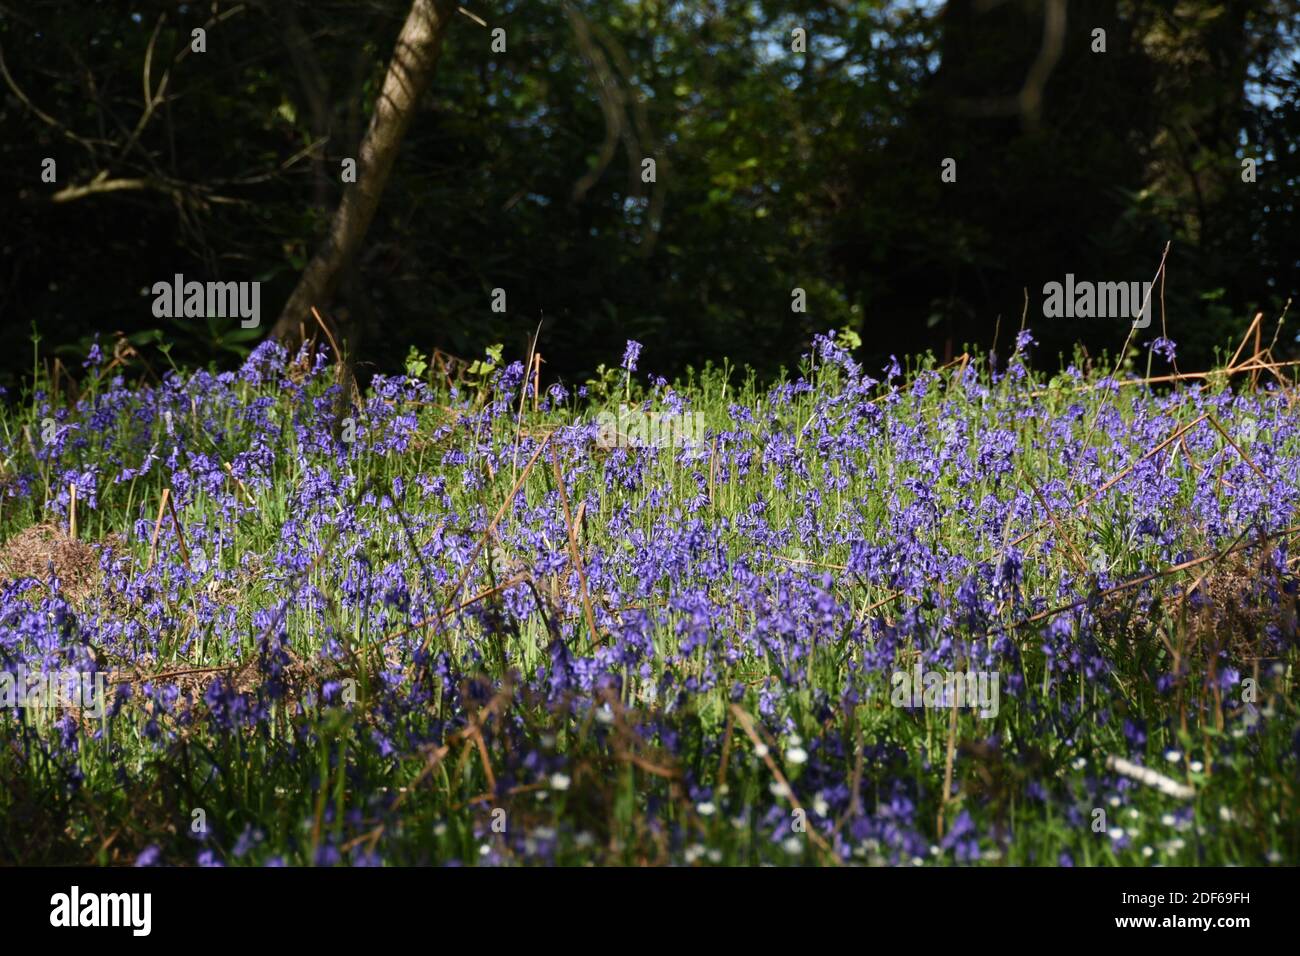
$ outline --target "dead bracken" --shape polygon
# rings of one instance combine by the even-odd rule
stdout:
[[[25,529],[6,541],[0,551],[0,579],[6,585],[25,578],[34,579],[48,588],[56,576],[61,591],[72,604],[79,603],[95,591],[101,578],[100,552],[112,542],[98,545],[72,538],[62,529],[50,523],[39,523]]]

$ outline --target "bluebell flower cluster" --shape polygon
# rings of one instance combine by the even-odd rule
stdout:
[[[0,771],[54,794],[66,814],[49,852],[76,855],[116,812],[134,821],[116,850],[140,865],[755,861],[978,864],[1008,858],[1063,865],[1140,853],[1147,838],[1168,861],[1196,862],[1188,826],[1228,829],[1262,861],[1281,805],[1261,800],[1254,822],[1169,804],[1167,833],[1140,837],[1120,809],[1152,811],[1139,784],[1104,767],[1108,752],[1193,782],[1296,774],[1295,710],[1296,562],[1290,547],[1300,495],[1300,425],[1287,390],[1190,387],[1161,393],[1071,367],[1047,382],[1028,368],[1026,329],[1005,369],[890,365],[873,378],[834,335],[818,336],[797,377],[768,387],[681,386],[637,373],[642,347],[629,341],[621,366],[642,407],[707,414],[703,447],[597,447],[598,390],[551,385],[523,418],[524,365],[508,364],[480,385],[377,376],[364,396],[345,396],[327,354],[262,343],[236,373],[171,373],[151,386],[102,377],[72,406],[37,390],[32,411],[57,426],[44,437],[9,427],[2,441],[4,536],[41,521],[68,528],[73,508],[95,554],[90,592],[74,597],[59,557],[0,582],[0,671],[78,669],[105,676],[110,702],[102,717],[0,706]],[[998,675],[998,715],[890,707],[890,675],[911,670]],[[1118,821],[1099,839],[1088,812],[1096,806]],[[200,806],[208,823],[195,835],[188,822]],[[7,809],[41,815],[15,795]]]

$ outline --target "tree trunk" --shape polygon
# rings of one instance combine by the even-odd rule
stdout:
[[[334,214],[327,237],[308,264],[273,327],[271,336],[282,339],[294,338],[300,326],[309,327],[313,322],[310,307],[326,308],[354,260],[376,212],[399,149],[420,98],[431,80],[446,32],[455,10],[455,0],[414,0],[402,28],[357,159],[357,182],[346,186],[341,201]]]

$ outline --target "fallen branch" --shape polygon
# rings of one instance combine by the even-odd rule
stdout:
[[[1178,782],[1151,769],[1108,754],[1105,763],[1106,768],[1144,785],[1155,789],[1166,795],[1181,799],[1191,799],[1196,795],[1193,787]]]

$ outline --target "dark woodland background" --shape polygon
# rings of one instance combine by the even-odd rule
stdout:
[[[580,378],[601,362],[616,364],[629,337],[646,343],[642,366],[666,374],[724,358],[770,373],[794,363],[813,332],[851,326],[868,361],[931,349],[942,358],[971,344],[1007,353],[1028,291],[1039,362],[1053,367],[1080,340],[1093,355],[1120,347],[1127,329],[1115,320],[1043,319],[1041,285],[1066,275],[1101,281],[1151,280],[1170,241],[1164,297],[1169,330],[1184,368],[1212,363],[1215,349],[1233,346],[1259,309],[1270,332],[1296,285],[1300,3],[1232,0],[1014,0],[946,3],[608,0],[463,3],[486,27],[442,0],[428,0],[446,20],[436,72],[415,103],[374,220],[325,311],[364,369],[400,370],[411,345],[473,357],[495,341],[520,358],[539,319],[546,377]],[[340,160],[356,156],[412,0],[161,3],[22,0],[0,5],[0,384],[11,387],[32,369],[32,326],[74,372],[97,332],[106,352],[123,332],[144,361],[230,365],[272,330],[341,200]],[[189,280],[261,280],[262,329],[242,335],[237,321],[157,320],[145,289],[180,272]],[[193,27],[207,28],[207,52],[187,53]],[[57,159],[58,183],[40,182],[43,158]],[[1257,183],[1242,182],[1242,158],[1259,159]],[[940,183],[943,158],[957,159],[958,182]],[[808,312],[791,312],[792,288],[807,290]],[[795,27],[807,30],[807,54],[790,52]],[[642,158],[656,158],[656,183],[641,182]],[[507,313],[490,310],[495,287],[507,290]],[[494,27],[506,29],[506,52],[490,51]],[[1096,27],[1106,30],[1106,53],[1091,52]],[[1280,340],[1294,353],[1294,325]]]

